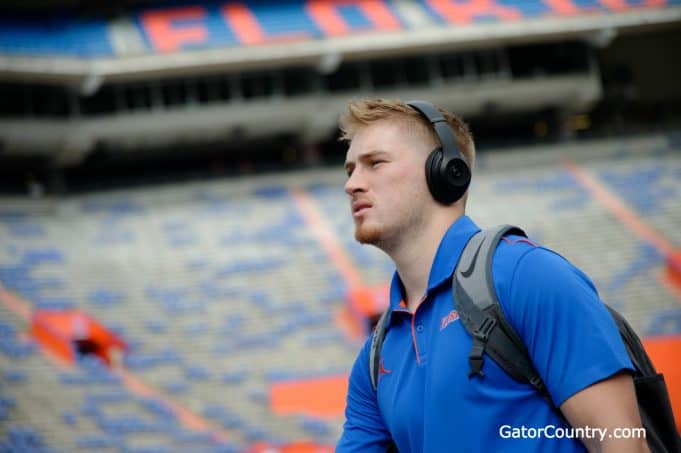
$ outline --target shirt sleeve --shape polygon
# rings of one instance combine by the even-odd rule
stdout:
[[[372,386],[369,373],[369,356],[371,341],[370,336],[355,361],[350,375],[345,413],[346,420],[343,427],[343,431],[336,448],[336,452],[340,453],[355,452],[385,452],[391,437],[378,407],[376,394]]]
[[[606,379],[623,370],[634,370],[614,321],[601,301],[593,284],[586,275],[558,254],[541,247],[531,247],[517,261],[505,298],[500,293],[500,302],[508,318],[528,347],[528,351],[556,406],[560,405],[571,396],[596,382]]]

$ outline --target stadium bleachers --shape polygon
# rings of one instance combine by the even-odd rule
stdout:
[[[0,451],[123,451],[127,452],[216,451],[245,451],[251,444],[262,441],[276,445],[306,439],[332,446],[340,433],[343,416],[317,417],[307,414],[277,415],[271,403],[271,388],[275,383],[347,374],[362,342],[347,336],[335,317],[345,306],[348,283],[318,241],[313,228],[295,202],[294,189],[307,194],[367,285],[379,285],[391,278],[391,262],[377,250],[354,243],[352,219],[343,189],[344,175],[341,168],[76,195],[50,201],[50,209],[35,213],[30,201],[0,205],[0,282],[9,293],[20,296],[21,304],[0,303]],[[642,336],[681,334],[680,293],[662,283],[665,261],[658,247],[633,233],[583,186],[568,163],[574,163],[627,203],[642,221],[675,247],[681,247],[681,146],[673,135],[661,134],[627,139],[559,145],[540,150],[518,149],[480,155],[469,204],[470,215],[483,227],[505,222],[520,225],[539,242],[556,249],[591,276],[604,299],[623,312]],[[27,319],[19,308],[24,302],[30,311],[80,308],[126,340],[130,351],[122,358],[124,372],[114,372],[98,360],[85,355],[72,367],[44,355],[27,334]]]

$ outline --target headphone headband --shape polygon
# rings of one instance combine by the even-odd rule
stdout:
[[[434,199],[440,203],[447,205],[454,203],[462,197],[468,188],[471,177],[471,172],[465,157],[458,148],[454,134],[443,113],[438,110],[434,105],[426,101],[414,100],[406,103],[430,122],[440,143],[440,147],[431,152],[426,162],[426,177],[429,189]]]
[[[416,100],[405,103],[417,111],[432,124],[441,146],[444,154],[442,162],[445,163],[454,158],[458,158],[462,159],[467,163],[465,158],[458,148],[454,135],[444,115],[432,104],[426,101],[419,100]]]

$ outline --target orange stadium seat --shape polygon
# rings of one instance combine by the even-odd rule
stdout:
[[[331,453],[334,449],[329,446],[320,445],[313,442],[305,441],[300,441],[276,447],[273,447],[265,443],[259,443],[253,444],[247,452],[248,453]]]
[[[123,351],[127,349],[126,343],[120,338],[90,316],[79,310],[56,311],[44,310],[37,310],[31,317],[31,334],[44,351],[69,364],[73,364],[80,355],[92,354],[98,357],[107,365],[111,365],[114,351],[118,350]]]
[[[681,348],[681,336],[670,336],[650,337],[643,339],[643,343],[646,350],[658,371],[664,374],[666,383],[669,391],[673,410],[678,429],[681,431],[681,364],[678,359]]]
[[[669,255],[667,258],[667,275],[670,281],[677,287],[681,290],[681,250],[677,250]]]
[[[270,388],[270,400],[272,412],[277,415],[285,415],[298,414],[322,418],[336,417],[343,414],[345,407],[345,398],[347,394],[348,376],[342,375],[296,380],[290,380],[274,383]]]

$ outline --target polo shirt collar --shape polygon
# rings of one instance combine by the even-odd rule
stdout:
[[[429,292],[436,287],[450,280],[452,276],[461,254],[465,246],[473,235],[481,230],[469,217],[464,215],[458,218],[448,229],[441,240],[430,270],[427,292]],[[404,289],[401,280],[397,271],[394,272],[390,288],[390,303],[392,310],[406,310],[405,306],[400,304],[404,299]]]

